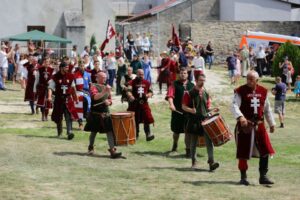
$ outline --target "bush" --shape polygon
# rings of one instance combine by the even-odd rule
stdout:
[[[281,47],[277,50],[276,55],[272,66],[273,72],[273,76],[281,76],[282,72],[282,69],[279,68],[279,63],[282,62],[280,63],[284,62],[284,59],[287,55],[289,59],[292,62],[295,72],[293,76],[293,80],[295,80],[295,78],[300,72],[300,50],[298,46],[294,45],[290,42],[289,41],[280,46]]]

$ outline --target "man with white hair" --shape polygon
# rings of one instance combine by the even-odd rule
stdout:
[[[235,134],[237,149],[236,157],[240,160],[238,165],[241,175],[240,185],[249,185],[247,178],[246,172],[248,168],[247,161],[252,157],[260,157],[259,166],[260,177],[258,182],[261,184],[275,184],[271,180],[267,178],[269,156],[275,153],[270,141],[269,135],[264,124],[264,120],[265,118],[270,128],[270,132],[273,133],[275,128],[275,122],[270,105],[267,95],[268,90],[262,86],[258,84],[259,74],[253,70],[247,73],[247,83],[235,89],[234,96],[231,109],[233,114],[237,121]]]

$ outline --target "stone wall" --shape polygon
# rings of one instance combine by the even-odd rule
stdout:
[[[167,49],[166,44],[170,38],[172,33],[172,23],[176,28],[178,34],[179,30],[179,25],[184,22],[192,20],[192,21],[205,20],[219,20],[219,0],[193,0],[191,5],[191,1],[187,1],[171,8],[169,8],[153,16],[142,19],[137,22],[130,22],[130,24],[126,25],[124,30],[125,36],[129,31],[132,33],[140,32],[141,33],[145,32],[153,34],[154,48],[154,52],[157,54],[162,51]],[[190,8],[192,4],[192,9]]]
[[[197,22],[192,22],[182,23],[185,25],[189,25],[191,28],[191,36],[195,44],[199,44],[206,45],[208,41],[212,42],[215,53],[216,62],[225,62],[225,59],[229,52],[229,51],[239,47],[241,36],[244,32],[248,30],[255,31],[260,31],[270,33],[280,34],[287,35],[299,35],[300,31],[299,22],[231,22],[209,21],[201,21]]]

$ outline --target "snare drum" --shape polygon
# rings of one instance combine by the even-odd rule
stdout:
[[[115,135],[116,143],[117,146],[130,144],[131,145],[135,144],[136,140],[136,134],[135,117],[135,113],[133,112],[129,112],[125,111],[127,112],[122,112],[112,113],[111,116],[112,123],[113,129]]]
[[[230,140],[232,136],[232,134],[228,126],[225,122],[223,118],[220,114],[215,114],[206,120],[202,122],[202,125],[205,131],[213,142],[214,146],[220,146],[224,144]]]

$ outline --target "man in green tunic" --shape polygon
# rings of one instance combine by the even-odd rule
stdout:
[[[111,118],[109,112],[109,108],[112,104],[111,91],[111,87],[105,84],[107,77],[104,72],[99,72],[97,75],[97,84],[93,84],[90,89],[91,99],[92,99],[90,116],[88,117],[86,127],[85,125],[84,131],[91,132],[89,139],[88,154],[94,154],[94,144],[97,133],[106,133],[109,147],[108,152],[109,150],[111,158],[117,158],[121,157],[122,153],[117,151],[115,146],[114,135],[113,131]]]
[[[168,100],[170,110],[172,111],[171,120],[171,129],[173,133],[173,141],[172,152],[177,151],[179,137],[181,133],[185,133],[185,135],[186,157],[190,157],[190,139],[189,134],[186,133],[184,129],[186,120],[185,119],[185,114],[183,110],[182,109],[182,98],[185,92],[189,91],[190,90],[194,87],[194,84],[190,82],[187,78],[188,78],[188,73],[186,68],[180,68],[179,80],[174,81],[172,85],[168,88],[168,91],[166,97],[167,102]]]
[[[210,96],[204,87],[204,83],[206,78],[204,74],[197,74],[195,78],[196,85],[193,89],[188,92],[184,94],[182,102],[182,109],[188,113],[187,120],[186,132],[191,134],[191,145],[190,145],[192,164],[192,168],[196,168],[196,149],[198,142],[198,136],[204,136],[208,155],[208,162],[210,171],[216,170],[219,166],[219,163],[215,162],[214,163],[213,145],[211,140],[207,134],[202,127],[201,122],[205,120],[208,116],[209,111],[213,111],[218,112],[219,108],[211,109],[210,110],[211,102]]]

